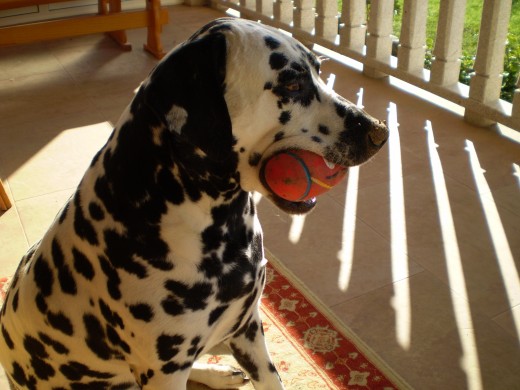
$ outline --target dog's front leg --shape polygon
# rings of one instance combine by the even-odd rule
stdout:
[[[278,373],[271,359],[266,346],[262,324],[260,318],[258,309],[255,309],[251,319],[230,339],[225,342],[230,348],[234,357],[248,375],[256,390],[283,390],[284,388]]]

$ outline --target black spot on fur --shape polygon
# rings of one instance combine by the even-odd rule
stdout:
[[[47,313],[47,319],[50,325],[55,329],[69,336],[73,336],[73,326],[70,320],[66,315],[61,312],[56,313],[49,311]]]
[[[24,338],[23,344],[26,351],[32,356],[36,356],[42,358],[46,358],[49,356],[47,352],[46,351],[44,344],[43,344],[38,340],[32,337],[33,336],[26,335]]]
[[[123,269],[127,272],[136,276],[141,279],[147,276],[146,267],[135,259],[135,254],[133,246],[127,236],[126,237],[113,230],[107,229],[104,233],[105,242],[107,247],[105,252],[106,256],[114,267],[117,268]]]
[[[107,259],[106,257],[100,255],[99,260],[103,272],[107,277],[107,289],[110,295],[113,299],[118,300],[121,298],[121,293],[120,288],[121,280],[117,272]]]
[[[259,327],[257,322],[254,321],[250,323],[245,330],[245,337],[252,342],[254,342],[257,334],[258,332]]]
[[[303,133],[307,133],[308,131],[308,129],[304,128],[302,128],[301,131]]]
[[[77,293],[77,289],[76,282],[71,271],[69,267],[65,262],[64,255],[61,246],[56,238],[52,242],[52,255],[53,261],[55,266],[58,271],[58,278],[60,285],[62,291],[67,294],[74,295]]]
[[[233,343],[229,343],[232,350],[233,355],[242,368],[246,371],[251,378],[256,381],[259,381],[259,375],[258,368],[252,358],[248,353],[241,350]]]
[[[116,326],[122,329],[124,329],[125,328],[123,320],[119,315],[117,312],[111,310],[104,300],[100,299],[99,300],[99,306],[102,314],[104,318],[107,322],[113,326]]]
[[[320,143],[322,142],[322,139],[320,137],[316,136],[312,136],[311,139],[313,142]]]
[[[35,380],[34,379],[32,380],[26,376],[26,374],[22,367],[17,362],[13,362],[12,366],[13,368],[13,372],[12,370],[11,376],[13,379],[18,385],[27,387],[28,389],[32,389],[36,390],[35,384]]]
[[[131,305],[130,304],[129,309],[133,317],[140,320],[147,322],[149,322],[153,319],[154,315],[153,309],[150,305],[142,303],[138,304]]]
[[[182,335],[171,335],[161,334],[156,341],[156,350],[159,357],[162,361],[168,361],[177,355],[179,351],[179,347],[184,343],[185,339]]]
[[[328,127],[324,125],[319,125],[318,130],[321,134],[325,135],[329,135],[330,133],[330,131]]]
[[[14,294],[13,296],[12,303],[13,312],[16,312],[18,307],[19,297],[19,290],[17,290]]]
[[[208,257],[204,257],[199,266],[198,269],[208,278],[218,277],[222,272],[223,268],[222,264],[215,254],[212,254]]]
[[[70,202],[67,202],[63,209],[62,210],[59,219],[59,223],[62,224],[65,220],[68,214],[68,213],[70,206]]]
[[[265,38],[264,36],[264,41],[267,47],[271,49],[272,50],[278,49],[281,43],[280,42],[280,41],[275,38],[271,36],[266,36]]]
[[[285,134],[283,131],[280,131],[276,133],[274,137],[274,141],[276,142],[282,140],[284,138]]]
[[[284,125],[288,122],[290,121],[291,117],[291,113],[288,111],[283,111],[280,116],[279,118],[279,122]]]
[[[172,316],[176,316],[184,313],[184,307],[179,301],[179,300],[174,297],[170,295],[169,295],[161,301],[161,305],[164,311],[168,314]]]
[[[95,229],[90,221],[86,219],[82,209],[79,192],[76,192],[74,199],[75,210],[74,217],[74,228],[77,235],[81,238],[85,240],[92,245],[99,245],[97,234]]]
[[[88,258],[81,252],[75,248],[73,248],[72,253],[74,261],[74,267],[77,273],[81,274],[83,276],[88,280],[92,280],[95,275],[95,272],[92,264]]]
[[[106,340],[106,335],[101,323],[98,318],[93,315],[89,314],[85,314],[83,317],[84,326],[86,331],[86,337],[85,341],[90,350],[96,354],[100,359],[107,360],[112,357],[112,350],[109,346]]]
[[[46,302],[45,299],[41,293],[38,293],[35,300],[36,304],[37,307],[40,312],[40,313],[45,314],[47,313],[48,307]]]
[[[110,343],[116,347],[118,347],[127,354],[131,354],[131,349],[129,345],[124,341],[114,327],[107,325],[106,328],[107,336]]]
[[[266,82],[264,85],[264,90],[271,90],[273,86],[272,82]]]
[[[170,362],[165,364],[161,367],[161,371],[166,374],[172,374],[180,370],[180,368],[181,368],[179,364],[172,362]]]
[[[61,343],[60,342],[53,339],[49,336],[39,331],[38,335],[41,341],[47,345],[53,348],[56,353],[61,354],[68,354],[69,352],[68,348],[66,347]]]
[[[303,73],[305,69],[304,66],[301,65],[295,62],[291,62],[290,67],[294,70],[301,73],[302,71]]]
[[[347,114],[347,110],[345,106],[345,105],[342,104],[338,102],[337,102],[333,105],[335,105],[337,115],[341,117],[341,118],[345,118]]]
[[[104,212],[100,205],[97,203],[93,201],[89,203],[89,211],[91,218],[97,221],[102,221],[104,218]]]
[[[175,297],[182,300],[185,308],[193,310],[201,310],[207,307],[207,299],[213,292],[213,288],[211,284],[202,282],[196,283],[190,286],[180,282],[172,280],[165,281],[165,288],[171,292]]]
[[[259,163],[261,159],[261,154],[257,153],[252,153],[249,159],[249,165],[252,166],[257,166]]]
[[[31,366],[33,369],[37,377],[42,380],[47,380],[55,375],[55,369],[43,359],[36,356],[32,356],[30,362]]]
[[[91,369],[87,366],[81,363],[74,361],[69,362],[61,365],[59,369],[62,374],[68,379],[72,381],[78,381],[85,377],[89,377],[101,379],[108,379],[114,377],[114,375],[110,373],[106,372],[96,371]]]
[[[199,336],[195,337],[191,340],[191,347],[188,349],[187,354],[189,356],[195,356],[199,350],[199,344],[201,340],[201,337]]]
[[[270,65],[273,70],[279,70],[283,68],[287,65],[288,61],[288,58],[283,54],[278,52],[274,52],[270,55],[269,62]]]
[[[208,320],[208,326],[210,326],[214,324],[222,315],[227,309],[230,306],[226,305],[221,305],[211,311]]]
[[[54,276],[52,271],[47,261],[41,255],[35,260],[34,267],[34,280],[41,293],[43,297],[49,296],[52,292],[52,288],[54,280]]]
[[[1,329],[4,340],[9,349],[14,349],[14,344],[9,334],[3,325],[2,325]]]

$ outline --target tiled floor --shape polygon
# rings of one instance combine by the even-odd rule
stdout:
[[[349,180],[321,198],[316,211],[307,217],[299,237],[296,223],[265,201],[259,203],[266,245],[369,346],[416,389],[520,389],[520,206],[520,139],[498,134],[508,129],[481,129],[464,124],[455,107],[425,94],[415,95],[412,87],[395,85],[393,80],[375,80],[364,77],[356,70],[331,61],[324,63],[323,78],[335,73],[335,90],[352,101],[361,101],[374,116],[390,121],[392,136],[388,146],[371,162],[350,173]],[[0,172],[15,207],[0,215],[0,274],[9,275],[30,244],[37,241],[74,188],[96,150],[104,143],[114,123],[137,87],[156,61],[140,49],[146,37],[143,29],[128,32],[135,50],[123,53],[108,39],[99,35],[0,49]],[[171,19],[162,36],[168,50],[206,22],[222,14],[208,8],[171,7]]]

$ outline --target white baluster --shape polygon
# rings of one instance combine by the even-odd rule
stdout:
[[[469,97],[480,102],[487,103],[498,101],[503,77],[502,75],[508,27],[512,4],[512,0],[503,0],[499,1],[491,0],[485,0],[483,7],[483,14],[481,25],[476,58],[474,67],[475,71],[471,79]],[[470,123],[481,126],[488,126],[494,124],[495,122],[484,117],[476,111],[467,109],[465,112],[465,119]]]
[[[427,1],[404,0],[402,23],[400,38],[400,44],[398,50],[398,68],[417,75],[422,75],[424,67],[425,48],[426,36],[426,22],[428,7]]]
[[[331,41],[334,41],[338,33],[338,5],[336,0],[317,0],[316,5],[316,13],[317,13],[315,25],[316,25],[316,35],[324,38]]]
[[[345,26],[340,31],[340,52],[343,47],[344,48],[356,51],[361,53],[365,44],[366,30],[366,0],[352,0],[348,1],[343,1],[341,19]]]
[[[310,33],[314,27],[315,10],[314,7],[314,0],[294,0],[295,9],[294,10],[294,27],[299,28]]]
[[[261,14],[265,16],[271,17],[273,14],[273,1],[271,0],[256,0],[256,11]]]
[[[293,15],[293,4],[292,0],[276,0],[274,3],[273,14],[275,19],[282,22],[287,24],[291,23]]]
[[[446,0],[440,2],[439,18],[437,28],[437,35],[433,54],[435,58],[432,63],[430,82],[444,86],[454,84],[458,82],[460,67],[460,62],[463,33],[465,11],[466,7],[466,0]]]
[[[392,38],[391,40],[394,0],[379,0],[371,2],[371,6],[368,24],[368,34],[366,39],[367,47],[367,57],[375,59],[386,64],[390,63],[392,44]],[[364,66],[364,74],[371,77],[384,77],[387,75],[372,67]]]

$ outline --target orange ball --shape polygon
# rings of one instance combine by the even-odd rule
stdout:
[[[338,165],[334,166],[326,163],[323,157],[312,152],[303,150],[289,150],[275,155],[266,162],[263,173],[265,182],[273,193],[286,200],[293,201],[303,201],[311,199],[329,190],[337,184],[347,174],[347,168]]]

